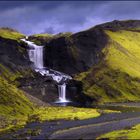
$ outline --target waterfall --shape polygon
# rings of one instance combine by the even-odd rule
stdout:
[[[58,85],[59,99],[60,102],[67,102],[66,97],[66,84],[65,83],[61,85]]]
[[[28,51],[30,61],[33,62],[35,68],[40,69],[44,68],[43,67],[43,46],[40,46],[36,45],[32,42],[28,41],[24,39],[21,40],[25,42],[29,45],[30,49]]]
[[[23,41],[28,44],[29,48],[28,52],[30,61],[33,62],[35,69],[36,72],[38,72],[43,75],[47,76],[51,76],[53,80],[57,82],[58,84],[58,85],[59,101],[56,101],[60,103],[65,102],[69,102],[66,98],[66,86],[65,81],[68,79],[72,79],[71,76],[65,74],[54,70],[50,69],[49,70],[43,66],[43,46],[39,46],[30,41],[27,41],[28,37],[25,38],[27,39],[20,39]],[[60,82],[64,84],[59,84]]]

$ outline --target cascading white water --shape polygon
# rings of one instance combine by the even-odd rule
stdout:
[[[28,50],[29,54],[29,57],[30,61],[34,63],[34,67],[40,69],[44,68],[43,67],[43,46],[40,46],[36,45],[32,42],[28,41],[24,39],[21,40],[25,42],[29,45],[30,49]]]
[[[54,80],[58,83],[62,81],[62,79],[64,83],[62,84],[58,84],[58,85],[59,101],[57,101],[58,103],[69,102],[66,98],[66,87],[65,80],[68,79],[72,79],[71,76],[67,75],[57,71],[53,70],[50,69],[51,72],[54,72],[52,73],[50,73],[49,70],[44,70],[43,63],[43,46],[39,46],[30,41],[25,40],[29,38],[27,36],[26,39],[20,39],[23,41],[27,43],[30,48],[28,52],[29,52],[29,56],[30,62],[31,60],[34,64],[35,69],[36,71],[41,73],[42,75],[51,76],[53,79]]]
[[[66,97],[66,84],[65,83],[61,85],[58,85],[59,99],[60,102],[67,102]]]

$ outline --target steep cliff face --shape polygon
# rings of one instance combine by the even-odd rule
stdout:
[[[102,55],[101,50],[106,43],[107,43],[107,39],[103,31],[99,29],[96,29],[92,31],[85,31],[75,34],[69,36],[65,36],[57,38],[47,42],[45,48],[45,62],[46,66],[69,74],[73,74],[81,72],[87,70],[93,65],[98,63],[102,57]]]
[[[11,68],[13,70],[19,69],[20,71],[20,68],[27,66],[30,64],[27,53],[25,46],[25,44],[23,44],[15,40],[13,40],[5,38],[0,37],[0,61],[1,63],[9,68]]]
[[[11,29],[7,28],[1,28],[0,31],[0,63],[2,64],[13,71],[22,71],[22,69],[27,68],[29,65],[30,64],[27,52],[26,45],[27,44],[22,43],[20,40],[20,38],[24,38],[25,36]]]

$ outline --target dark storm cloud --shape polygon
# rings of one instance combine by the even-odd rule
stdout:
[[[86,29],[97,24],[117,19],[139,19],[140,17],[140,12],[139,8],[140,6],[140,2],[138,1],[132,2],[134,1],[125,1],[121,2],[117,1],[103,1],[98,2],[92,1],[88,2],[84,1],[76,1],[78,2],[70,1],[66,1],[68,2],[62,1],[51,1],[53,2],[47,1],[25,1],[19,2],[21,1],[3,2],[1,0],[0,5],[0,26],[6,26],[14,28],[24,33],[29,34],[46,32],[51,33],[57,33],[67,31],[75,32]]]

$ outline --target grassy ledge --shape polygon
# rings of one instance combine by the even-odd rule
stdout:
[[[9,28],[0,28],[0,37],[1,37],[14,40],[18,40],[25,37],[26,36],[16,31]]]
[[[85,119],[92,118],[100,116],[100,113],[95,109],[80,108],[72,107],[49,107],[43,108],[44,107],[36,109],[32,115],[30,115],[29,120],[30,122],[41,121],[46,121],[61,120],[61,119],[68,120],[80,120]]]

